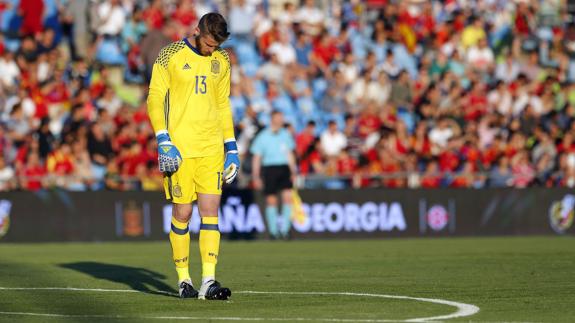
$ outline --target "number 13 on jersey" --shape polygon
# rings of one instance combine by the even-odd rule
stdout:
[[[207,89],[206,78],[208,78],[204,75],[196,75],[195,78],[195,94],[205,94]]]

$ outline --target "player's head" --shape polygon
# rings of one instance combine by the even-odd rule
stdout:
[[[275,130],[277,130],[283,127],[284,123],[283,113],[277,110],[273,110],[271,114],[271,119],[270,126]]]
[[[218,13],[208,13],[201,17],[195,30],[196,38],[196,46],[198,50],[202,55],[207,56],[211,55],[229,36],[230,34],[227,29],[227,23],[224,17]]]

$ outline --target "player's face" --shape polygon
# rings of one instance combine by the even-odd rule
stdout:
[[[197,46],[200,53],[204,56],[210,56],[219,46],[221,44],[214,40],[212,36],[208,34],[209,35],[200,35],[196,37],[196,46]]]
[[[282,127],[284,123],[283,115],[281,113],[277,113],[273,115],[271,121],[271,126],[274,128],[278,129]]]

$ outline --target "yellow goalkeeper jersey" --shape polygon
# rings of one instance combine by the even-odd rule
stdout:
[[[222,49],[215,50],[211,56],[203,56],[185,39],[173,43],[163,48],[153,66],[147,102],[149,118],[156,133],[163,130],[167,130],[173,143],[179,150],[183,158],[211,156],[223,153],[223,144],[225,140],[234,138],[234,134],[231,107],[229,99],[230,87],[230,62],[227,53]]]

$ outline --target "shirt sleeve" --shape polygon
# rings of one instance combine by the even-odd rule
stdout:
[[[147,101],[148,114],[153,128],[156,133],[163,130],[167,130],[167,112],[165,106],[165,102],[168,95],[170,80],[170,76],[168,70],[169,54],[165,47],[161,51],[153,66]]]
[[[262,154],[262,144],[261,146],[262,139],[262,135],[261,133],[257,135],[253,141],[250,148],[250,153],[254,154],[252,155],[257,155],[261,156]]]
[[[233,119],[230,100],[229,99],[230,92],[231,74],[231,67],[230,63],[229,58],[226,51],[222,49],[220,52],[224,58],[223,74],[219,82],[218,87],[218,111],[221,117],[224,140],[235,139]]]
[[[285,132],[286,140],[287,144],[289,149],[293,151],[295,148],[295,143],[293,137],[289,131],[287,131]]]

